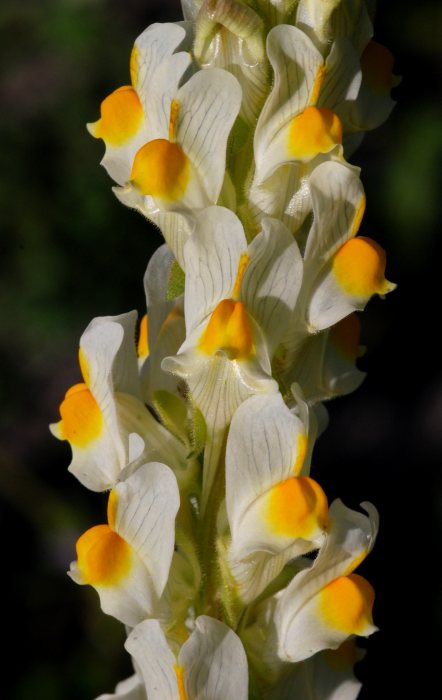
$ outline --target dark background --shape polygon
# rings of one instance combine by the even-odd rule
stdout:
[[[128,82],[128,59],[134,39],[150,22],[181,19],[178,0],[149,1],[130,0],[9,0],[0,5],[0,128],[1,307],[0,340],[1,383],[0,520],[2,575],[2,641],[6,646],[0,694],[9,700],[90,700],[130,673],[122,626],[101,613],[94,590],[74,585],[65,575],[79,534],[105,518],[105,497],[87,492],[67,471],[70,449],[49,435],[47,424],[58,419],[58,406],[67,388],[78,379],[77,348],[80,335],[92,317],[143,308],[142,278],[148,258],[162,239],[141,217],[120,205],[110,191],[111,181],[98,164],[104,147],[87,134],[84,123],[98,119],[100,101],[113,89]],[[392,0],[379,4],[375,36],[396,54],[395,72],[404,78],[394,93],[398,107],[385,125],[368,135],[353,159],[361,168],[369,206],[360,232],[378,240],[388,251],[387,277],[399,286],[385,301],[373,300],[363,316],[363,340],[369,349],[359,365],[369,373],[361,390],[330,405],[331,424],[317,445],[313,471],[331,499],[340,496],[352,508],[365,499],[375,503],[381,512],[381,530],[375,550],[360,569],[376,588],[375,621],[381,630],[368,641],[369,654],[358,670],[365,683],[360,699],[409,697],[414,685],[422,698],[438,674],[435,640],[441,635],[440,552],[442,493],[439,466],[442,449],[442,376],[439,364],[440,276],[438,217],[442,139],[438,78],[440,74],[442,7],[437,1]]]

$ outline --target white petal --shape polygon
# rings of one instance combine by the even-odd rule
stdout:
[[[338,353],[329,340],[329,331],[307,337],[291,359],[289,372],[284,375],[288,383],[295,381],[301,386],[306,400],[310,405],[341,395],[349,393],[357,389],[364,379],[365,373],[357,368],[355,362]]]
[[[177,94],[177,100],[181,105],[178,117],[176,139],[192,163],[206,192],[209,203],[215,204],[220,193],[225,171],[227,139],[240,108],[241,100],[241,89],[237,80],[229,72],[214,68],[198,72],[186,83],[181,87]]]
[[[179,495],[177,483],[172,471],[163,464],[152,462],[141,467],[125,481],[118,483],[114,490],[118,496],[114,529],[137,553],[152,577],[152,581],[157,595],[160,596],[166,584],[174,548],[175,534],[175,517],[179,507]]]
[[[244,606],[254,602],[277,577],[287,563],[317,548],[318,544],[313,544],[298,537],[294,542],[278,554],[265,551],[255,551],[248,556],[238,557],[235,552],[230,551],[228,560],[231,573],[238,588],[238,595]]]
[[[371,549],[377,534],[378,524],[378,516],[374,506],[368,503],[360,504],[369,513],[369,517],[345,507],[340,500],[335,500],[330,509],[329,533],[316,559],[310,569],[302,572],[295,577],[282,594],[277,603],[275,614],[275,622],[279,643],[279,655],[281,659],[289,661],[299,661],[327,646],[335,648],[347,637],[342,637],[325,627],[323,623],[313,615],[311,609],[315,596],[329,583],[341,576],[349,576]],[[336,641],[331,641],[332,636]]]
[[[126,625],[133,627],[147,616],[155,613],[158,607],[159,602],[154,590],[152,579],[148,571],[136,553],[132,552],[129,572],[116,584],[112,585],[92,584],[99,596],[101,608],[105,613],[110,615]],[[75,582],[81,585],[86,584],[76,562],[72,562],[68,574]]]
[[[68,469],[86,488],[98,492],[105,491],[113,487],[128,459],[126,448],[127,444],[119,433],[105,425],[100,436],[92,445],[84,449],[71,444],[72,454],[72,460]]]
[[[132,138],[121,146],[113,146],[107,142],[105,153],[100,163],[105,169],[108,174],[118,185],[122,186],[129,180],[132,169],[134,159],[137,152],[146,141],[146,119],[143,118],[137,131]]]
[[[379,95],[375,94],[362,82],[357,100],[349,104],[343,116],[349,124],[352,130],[363,131],[373,130],[385,122],[390,115],[396,103],[389,95]]]
[[[281,25],[273,28],[269,33],[267,40],[267,51],[270,62],[274,70],[274,85],[261,113],[255,133],[254,146],[258,180],[261,182],[270,175],[275,166],[274,159],[269,161],[268,149],[280,130],[288,124],[292,118],[304,110],[309,104],[320,69],[323,64],[323,58],[308,38],[300,29],[287,25]]]
[[[179,90],[178,86],[191,62],[189,53],[180,52],[165,59],[158,67],[149,80],[145,82],[139,94],[146,113],[146,126],[144,143],[156,139],[167,139],[169,135],[169,121],[172,100],[177,96]]]
[[[116,398],[117,412],[121,433],[124,437],[125,455],[125,461],[122,466],[126,466],[130,460],[129,453],[129,434],[136,432],[144,442],[144,454],[147,461],[159,461],[167,463],[173,469],[181,467],[186,464],[186,451],[182,444],[154,418],[150,411],[138,399],[126,394],[118,394]]]
[[[359,694],[362,685],[356,678],[351,667],[346,658],[349,652],[339,649],[338,650],[321,652],[299,664],[292,664],[292,670],[284,676],[270,694],[269,700],[293,700],[293,698],[311,698],[311,700],[356,700]],[[359,660],[360,654],[355,650],[354,657],[355,661]],[[353,644],[353,641],[345,643]]]
[[[277,384],[268,374],[263,371],[257,362],[233,361],[220,353],[212,357],[204,357],[202,352],[191,350],[163,360],[162,367],[184,378],[188,384],[191,398],[193,402],[203,414],[207,428],[207,437],[204,457],[202,506],[203,511],[206,506],[222,447],[225,431],[238,407],[246,399],[255,393],[265,393],[277,391]]]
[[[102,694],[95,700],[147,700],[147,697],[145,687],[140,678],[136,674],[117,684],[114,694]]]
[[[297,245],[292,235],[285,226],[275,219],[264,219],[262,223],[262,232],[254,238],[248,249],[250,260],[244,275],[240,296],[266,336],[269,356],[272,356],[277,345],[294,309],[302,281],[302,259]]]
[[[131,68],[134,81],[134,87],[142,98],[144,91],[154,76],[159,66],[169,57],[170,57],[184,39],[186,33],[184,28],[175,23],[154,23],[147,28],[142,34],[137,37],[134,46],[135,50],[131,60]],[[149,103],[145,104],[147,114],[149,110]]]
[[[125,648],[134,658],[143,677],[149,700],[179,700],[179,694],[177,680],[174,668],[176,660],[168,645],[165,637],[157,620],[147,620],[134,627],[125,644]]]
[[[358,94],[362,78],[358,54],[348,39],[342,39],[333,43],[326,62],[326,74],[320,92],[317,104],[318,107],[325,107],[333,110],[341,116],[340,105],[345,101],[354,101]]]
[[[187,241],[192,235],[195,225],[195,218],[193,213],[158,211],[150,217],[154,223],[160,228],[165,240],[181,268],[185,270],[184,248]],[[144,215],[149,215],[145,212]]]
[[[200,616],[196,621],[195,629],[180,651],[179,662],[184,669],[185,686],[188,697],[197,700],[225,700],[230,697],[239,700],[248,700],[248,669],[246,655],[242,644],[238,636],[226,625],[215,619],[205,616]]]
[[[315,168],[310,177],[310,184],[313,212],[313,223],[307,241],[304,257],[308,274],[313,276],[331,257],[345,241],[352,237],[357,233],[365,207],[365,195],[359,176],[359,170],[346,165],[335,162],[325,162]]]
[[[248,247],[242,226],[238,218],[229,210],[222,207],[209,207],[198,214],[194,233],[185,245],[184,254],[186,275],[185,292],[185,315],[188,336],[202,320],[211,313],[220,301],[231,296],[237,275],[240,256]]]
[[[255,396],[250,398],[239,407],[232,420],[226,450],[226,502],[229,522],[234,540],[240,534],[241,520],[250,504],[272,486],[294,475],[294,469],[299,453],[299,437],[305,434],[305,428],[299,419],[290,412],[279,393],[262,396]]]
[[[302,224],[311,208],[311,200],[308,182],[308,176],[311,168],[302,163],[296,162],[285,162],[282,166],[278,157],[277,162],[279,166],[262,184],[253,181],[248,194],[251,216],[259,229],[263,216],[269,216],[278,218],[287,226],[290,231],[296,233]],[[281,160],[286,161],[286,156]]]
[[[135,325],[137,317],[137,312],[133,311],[126,314],[115,316],[100,317],[93,319],[83,334],[80,341],[80,347],[87,364],[89,378],[86,382],[100,406],[108,400],[109,391],[117,391],[131,394],[140,397],[140,388],[138,374],[135,343]]]

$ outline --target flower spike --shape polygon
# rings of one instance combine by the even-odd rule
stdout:
[[[136,312],[93,319],[80,339],[79,361],[83,379],[68,390],[60,406],[60,420],[50,427],[55,436],[70,443],[73,455],[69,470],[89,489],[109,492],[107,522],[89,528],[79,539],[69,575],[78,583],[96,588],[102,609],[124,623],[135,673],[97,700],[224,700],[232,698],[355,700],[361,688],[352,668],[362,655],[354,641],[377,631],[373,618],[374,589],[357,568],[373,548],[378,528],[377,510],[366,502],[362,512],[349,509],[338,499],[331,503],[316,476],[316,440],[329,422],[324,402],[357,389],[365,376],[357,364],[363,352],[360,314],[373,296],[384,296],[396,287],[386,277],[386,252],[361,228],[366,202],[359,168],[347,162],[367,131],[379,125],[392,110],[391,90],[397,85],[392,54],[375,40],[367,0],[182,0],[185,22],[154,24],[137,37],[130,58],[130,81],[102,100],[99,119],[87,128],[106,145],[102,163],[113,181],[116,198],[157,225],[166,242],[152,256],[144,277],[146,303],[138,324]]]

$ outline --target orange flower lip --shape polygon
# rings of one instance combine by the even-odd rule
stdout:
[[[254,352],[253,334],[247,311],[243,303],[232,299],[224,299],[217,305],[199,342],[199,349],[209,355],[213,355],[219,350],[225,350],[231,359],[244,359],[250,357]]]

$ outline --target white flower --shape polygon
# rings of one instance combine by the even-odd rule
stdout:
[[[142,402],[135,346],[135,331],[136,311],[118,316],[93,319],[81,337],[79,355],[80,365],[84,381],[70,388],[60,406],[61,421],[50,426],[52,432],[58,439],[69,441],[72,451],[72,461],[68,469],[86,486],[95,491],[102,491],[113,487],[123,469],[140,454],[140,441],[129,439],[133,433],[144,441],[144,461],[162,459],[172,464],[185,462],[185,451],[178,441],[154,419]],[[136,444],[136,450],[131,449]]]
[[[103,611],[132,627],[146,617],[158,613],[159,603],[167,582],[174,549],[175,537],[175,518],[180,502],[177,482],[171,470],[162,463],[149,463],[141,466],[124,481],[117,484],[110,494],[108,508],[108,524],[98,525],[85,532],[77,542],[77,560],[71,564],[70,576],[79,584],[90,584],[97,590]]]
[[[230,697],[239,700],[248,700],[248,675],[247,660],[241,641],[229,627],[216,619],[201,615],[195,622],[196,627],[175,657],[157,620],[150,620],[142,622],[131,632],[126,643],[126,648],[133,656],[143,678],[149,700],[225,700]]]
[[[140,679],[136,673],[134,675],[117,684],[115,691],[115,693],[111,694],[106,693],[99,696],[96,700],[147,700],[147,697],[144,684]]]
[[[226,505],[231,534],[231,544],[228,551],[229,564],[239,587],[240,598],[247,604],[257,597],[278,575],[287,562],[302,554],[320,547],[324,538],[328,519],[328,505],[326,496],[319,484],[309,477],[308,425],[286,407],[280,393],[267,396],[254,396],[243,403],[236,412],[232,420],[226,448]]]
[[[192,230],[192,214],[196,210],[217,202],[225,176],[227,139],[241,105],[241,89],[236,79],[228,72],[215,68],[197,72],[190,77],[185,75],[192,61],[188,52],[173,53],[186,38],[186,32],[183,26],[172,24],[153,24],[136,40],[131,59],[132,86],[124,86],[110,95],[102,104],[102,117],[88,127],[93,136],[105,139],[106,149],[103,165],[120,186],[113,190],[121,202],[136,209],[159,225],[179,262],[181,246]]]
[[[258,222],[263,215],[277,216],[293,231],[298,230],[311,208],[309,188],[309,177],[317,165],[325,160],[343,161],[343,125],[338,115],[339,106],[345,101],[356,97],[360,82],[360,73],[358,64],[354,72],[345,73],[333,50],[326,60],[299,28],[281,24],[270,31],[267,38],[267,53],[274,72],[274,86],[261,112],[256,129],[254,139],[255,171],[248,195],[253,219]],[[321,101],[322,90],[324,97]]]
[[[195,232],[185,245],[184,255],[186,264],[185,303],[186,339],[176,356],[164,359],[162,367],[186,380],[193,401],[202,413],[208,427],[208,441],[205,452],[203,503],[210,490],[225,430],[238,406],[247,398],[256,393],[277,391],[276,382],[272,379],[270,360],[295,306],[302,275],[301,259],[296,243],[284,226],[275,220],[264,220],[262,232],[248,246],[241,223],[233,213],[221,207],[210,207],[197,216]]]
[[[373,547],[378,527],[378,518],[376,510],[370,503],[363,503],[362,507],[368,512],[369,517],[345,507],[338,499],[331,505],[328,535],[312,566],[296,575],[284,591],[278,597],[275,609],[274,622],[276,632],[278,657],[284,661],[299,662],[324,649],[336,649],[351,636],[368,636],[377,630],[372,621],[372,611],[374,592],[371,586],[364,578],[353,572]]]

